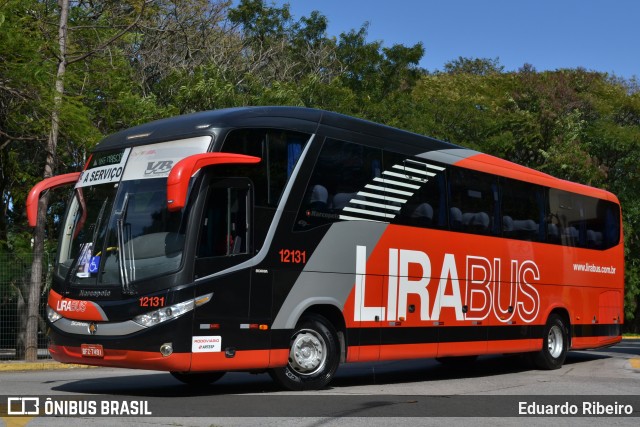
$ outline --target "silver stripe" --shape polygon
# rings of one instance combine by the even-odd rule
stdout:
[[[131,320],[129,320],[122,322],[114,322],[108,323],[83,321],[73,320],[65,318],[61,318],[51,325],[64,332],[78,335],[97,336],[118,336],[127,335],[147,329],[147,328]],[[97,327],[95,335],[90,334],[88,328],[90,323],[96,323]]]
[[[405,160],[408,162],[410,162],[416,164],[423,165],[429,168],[439,171],[443,171],[445,168],[439,166],[433,165],[427,163],[421,162],[415,160],[409,159]]]
[[[273,322],[272,330],[281,329],[293,329],[304,311],[309,307],[315,305],[331,305],[340,310],[344,309],[347,300],[353,289],[355,279],[356,253],[356,245],[367,247],[371,253],[388,227],[388,223],[380,222],[345,216],[340,218],[347,220],[352,219],[356,221],[339,221],[331,224],[329,228],[314,250],[292,288],[287,295]],[[318,294],[318,289],[322,289],[322,293]]]
[[[378,203],[372,202],[365,200],[356,199],[352,199],[349,203],[356,205],[363,205],[381,208],[384,209],[394,210],[398,211],[402,208],[398,206],[389,205]]]
[[[384,195],[380,195],[372,193],[365,192],[360,190],[357,194],[358,196],[369,197],[382,200],[400,203],[403,204],[407,202],[407,200],[398,198],[391,197]]]
[[[417,189],[416,190],[420,188],[420,186],[414,184],[410,184],[393,180],[376,177],[374,180],[376,182],[380,182],[384,184],[389,184],[408,188],[415,189]]]
[[[371,211],[349,207],[346,207],[342,210],[345,211],[359,213],[375,216],[378,216],[386,218],[395,218],[396,214],[389,214],[373,211]]]
[[[404,166],[402,165],[394,165],[393,168],[398,169],[404,171],[408,171],[422,175],[430,176],[431,177],[435,176],[435,173],[428,172],[425,170],[421,170]]]
[[[372,219],[360,217],[356,217],[344,215],[339,215],[339,219],[344,220],[358,220],[365,221],[378,222],[385,223],[388,221],[383,221]]]
[[[406,196],[411,197],[414,193],[415,192],[410,192],[399,190],[394,189],[387,187],[382,187],[370,184],[368,184],[364,187],[369,189],[376,190],[384,192],[397,194]]]
[[[391,176],[408,180],[422,183],[426,183],[428,180],[424,178],[421,178],[412,176],[405,174],[401,174],[396,172],[390,171],[383,171],[382,174],[385,175]]]

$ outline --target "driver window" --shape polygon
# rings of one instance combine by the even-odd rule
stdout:
[[[209,193],[201,222],[200,241],[197,257],[221,257],[248,253],[248,242],[249,224],[247,215],[249,198],[249,188],[213,187]]]

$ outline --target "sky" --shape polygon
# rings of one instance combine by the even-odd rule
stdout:
[[[640,1],[636,0],[286,0],[266,0],[267,4],[281,5],[288,2],[295,20],[308,15],[316,9],[328,18],[328,35],[338,37],[340,33],[359,28],[368,21],[368,41],[381,41],[385,47],[400,44],[411,46],[421,41],[426,51],[420,66],[430,71],[442,70],[444,64],[459,57],[499,59],[506,71],[515,71],[528,63],[539,71],[581,67],[590,70],[604,72],[625,78],[640,77]]]

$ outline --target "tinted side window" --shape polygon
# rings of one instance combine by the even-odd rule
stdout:
[[[305,146],[311,135],[295,132],[272,129],[238,129],[229,133],[222,146],[221,151],[255,156],[263,159],[260,177],[253,177],[256,187],[256,204],[276,207],[288,180]]]
[[[514,180],[504,179],[501,186],[502,192],[501,202],[502,212],[502,228],[504,237],[522,240],[533,241],[545,241],[545,215],[544,208],[545,194],[543,188],[536,185]],[[554,228],[550,224],[549,233],[549,237],[552,243],[558,236],[558,230]]]
[[[500,235],[498,212],[498,185],[496,177],[471,170],[460,168],[452,168],[449,177],[449,225],[451,230],[479,234]]]
[[[200,234],[200,239],[197,256],[203,257],[229,256],[248,253],[249,229],[248,207],[249,203],[249,187],[243,188],[236,188],[224,186],[212,186],[204,210]]]
[[[373,183],[374,178],[381,176],[382,156],[381,150],[353,143],[331,139],[327,139],[323,146],[313,171],[299,212],[296,229],[305,229],[335,221],[356,219],[380,221],[387,221],[390,215],[385,202],[384,191]]]
[[[549,194],[550,217],[558,226],[561,231],[561,243],[565,245],[596,249],[607,249],[619,243],[619,206],[605,200],[598,199],[554,189],[550,189]]]
[[[393,222],[397,224],[430,228],[447,228],[446,190],[445,168],[433,162],[428,163],[420,159],[409,159],[404,155],[384,151],[384,169],[382,178],[385,186],[389,189],[399,191],[399,196],[407,199],[406,203],[398,204],[399,210]]]

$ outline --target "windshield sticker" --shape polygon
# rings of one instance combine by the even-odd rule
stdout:
[[[98,273],[100,262],[100,256],[94,256],[92,257],[91,257],[88,269],[89,274],[94,274]]]
[[[76,188],[115,182],[119,182],[123,175],[125,164],[130,150],[128,147],[120,157],[118,163],[103,164],[105,162],[92,162],[89,168],[83,171],[76,185]],[[112,155],[110,160],[116,160]],[[91,167],[97,164],[101,166]]]
[[[173,167],[177,162],[188,156],[206,152],[209,146],[211,140],[211,136],[202,136],[180,140],[141,146],[133,148],[123,176],[123,181],[132,180],[158,178],[166,178]]]
[[[76,276],[80,278],[85,278],[90,277],[90,268],[92,249],[93,243],[86,243],[81,245],[81,248],[78,263],[78,267],[77,271]]]

